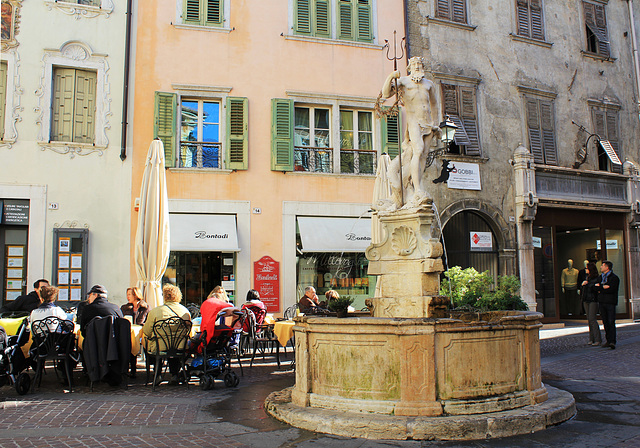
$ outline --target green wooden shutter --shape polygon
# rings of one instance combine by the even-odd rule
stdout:
[[[292,100],[284,99],[272,99],[272,156],[271,169],[275,171],[293,171],[294,167],[293,125],[294,121],[294,108]]]
[[[295,19],[295,33],[302,34],[311,35],[312,31],[311,12],[311,4],[312,0],[296,0]]]
[[[544,160],[546,165],[557,165],[557,154],[555,140],[555,124],[553,108],[553,103],[548,101],[543,101],[539,101],[541,135],[542,139]]]
[[[315,19],[314,23],[315,27],[315,35],[319,37],[331,37],[330,3],[330,0],[315,0]]]
[[[339,0],[338,9],[338,39],[352,40],[354,36],[353,25],[353,6],[351,0]]]
[[[542,8],[542,4],[541,0],[530,0],[530,7],[531,29],[531,37],[540,40],[544,40],[544,30]]]
[[[204,14],[203,14],[206,18],[205,25],[210,26],[220,26],[223,21],[222,0],[203,0],[203,5],[205,8]]]
[[[357,40],[365,42],[371,42],[373,37],[372,34],[372,14],[370,0],[357,0]]]
[[[170,167],[174,167],[176,158],[176,133],[177,127],[176,123],[177,111],[177,95],[172,93],[160,92],[155,92],[155,107],[154,130],[154,138],[158,138],[163,142],[165,154],[165,166]]]
[[[385,115],[381,121],[382,127],[382,141],[383,145],[382,149],[382,153],[387,153],[392,160],[399,154],[400,139],[399,137],[401,132],[400,123],[400,116],[399,115]]]
[[[540,128],[540,123],[538,105],[538,101],[531,98],[526,98],[527,125],[529,133],[529,137],[530,151],[534,158],[534,162],[540,164],[544,164],[544,157],[541,137]]]
[[[528,0],[516,0],[517,31],[518,35],[526,37],[531,37],[530,29],[529,8],[529,4]]]
[[[184,23],[197,25],[202,24],[201,21],[202,16],[201,13],[201,0],[184,0],[184,4],[183,17]]]
[[[6,102],[7,80],[7,63],[3,61],[0,64],[0,141],[4,139],[4,128],[6,109]]]
[[[228,97],[226,103],[227,107],[226,116],[226,129],[227,133],[226,146],[226,164],[225,168],[235,170],[246,170],[248,167],[248,102],[247,98],[242,98]]]
[[[50,140],[57,141],[71,142],[73,134],[74,100],[75,86],[75,69],[56,68],[54,70],[53,90],[52,113],[51,129]]]
[[[460,97],[460,114],[463,125],[470,144],[465,146],[465,154],[472,156],[480,156],[481,154],[478,132],[476,109],[476,101],[475,88],[467,87],[459,87]]]
[[[94,143],[95,128],[96,98],[96,91],[97,73],[83,70],[76,70],[75,91],[74,121],[73,126],[73,141],[77,143]]]

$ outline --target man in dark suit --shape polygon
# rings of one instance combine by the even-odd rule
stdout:
[[[28,294],[20,296],[14,300],[7,303],[0,309],[0,313],[21,312],[29,313],[41,305],[40,293],[40,287],[49,285],[49,281],[45,279],[39,279],[33,284],[34,290]]]
[[[116,305],[108,302],[107,298],[108,292],[104,286],[100,285],[94,285],[90,290],[87,297],[87,303],[83,308],[81,315],[80,313],[79,323],[82,335],[84,336],[88,323],[95,317],[104,317],[113,316],[122,318],[123,316],[121,309]]]
[[[615,349],[616,341],[615,313],[618,300],[618,293],[620,281],[618,276],[612,271],[613,265],[610,261],[603,261],[601,268],[601,274],[598,279],[598,281],[594,286],[598,294],[599,311],[603,322],[606,338],[606,342],[602,344],[603,348]]]

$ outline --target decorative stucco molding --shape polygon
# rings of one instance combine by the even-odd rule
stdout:
[[[24,91],[20,84],[20,77],[19,73],[20,59],[17,48],[13,48],[2,52],[1,59],[7,62],[7,78],[6,101],[5,128],[4,135],[0,142],[0,146],[11,150],[11,146],[18,140],[17,123],[22,121],[21,112],[25,111],[21,103],[21,97]]]
[[[55,228],[78,228],[79,226],[85,229],[89,229],[90,227],[88,223],[85,223],[80,226],[80,225],[77,220],[67,220],[62,223],[54,223],[53,226]]]
[[[70,2],[52,0],[45,0],[45,3],[50,11],[55,8],[68,15],[73,16],[77,19],[86,18],[94,18],[103,15],[109,18],[114,9],[114,5],[112,0],[101,0],[101,6],[84,5]]]
[[[69,154],[71,158],[95,153],[101,156],[109,143],[106,132],[111,128],[109,119],[112,114],[110,107],[111,101],[109,79],[109,66],[105,55],[94,53],[89,46],[81,42],[72,41],[66,43],[58,50],[45,50],[42,59],[42,71],[40,85],[36,91],[38,99],[38,106],[33,110],[37,114],[36,123],[39,127],[38,138],[38,143],[43,150],[48,149],[60,154]],[[60,66],[91,70],[97,72],[96,95],[95,139],[93,144],[86,144],[70,142],[50,142],[51,120],[47,113],[51,110],[53,75],[54,66]]]

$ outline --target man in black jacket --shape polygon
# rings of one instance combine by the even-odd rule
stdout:
[[[605,330],[606,342],[602,344],[603,348],[615,349],[616,341],[615,313],[618,300],[618,293],[620,281],[618,276],[612,271],[613,265],[610,261],[603,261],[601,268],[601,274],[594,288],[598,291],[598,297],[599,309]]]
[[[28,294],[20,296],[14,300],[7,303],[0,309],[0,313],[19,312],[24,312],[29,313],[39,306],[41,305],[40,292],[40,287],[49,285],[49,281],[45,279],[39,279],[33,284],[34,290]]]
[[[79,319],[79,323],[82,335],[85,336],[86,327],[93,318],[98,316],[103,317],[112,316],[119,317],[123,317],[120,307],[107,301],[108,292],[104,286],[100,285],[94,285],[90,290],[87,297],[87,305],[84,306]]]

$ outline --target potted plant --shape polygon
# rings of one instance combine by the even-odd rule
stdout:
[[[336,312],[337,317],[347,317],[348,307],[353,303],[353,299],[348,296],[343,296],[332,300],[328,303],[328,307],[331,311]]]

